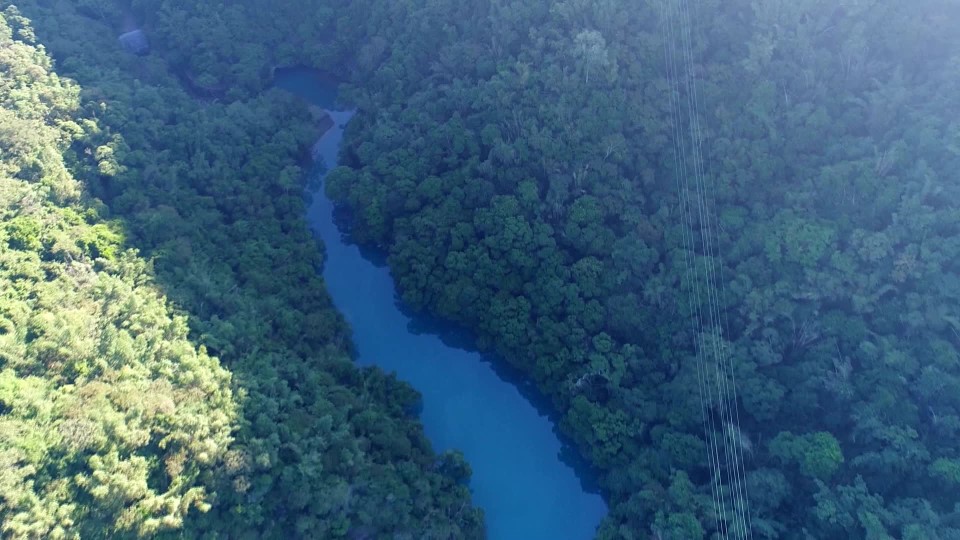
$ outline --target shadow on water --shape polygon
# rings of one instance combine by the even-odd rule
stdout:
[[[287,66],[285,67],[275,67],[272,71],[273,86],[287,91],[299,97],[310,104],[325,104],[330,107],[337,102],[337,87],[342,81],[331,73],[304,66]]]
[[[560,461],[572,469],[580,481],[583,490],[588,493],[600,494],[599,478],[591,465],[578,451],[572,439],[559,428],[562,418],[549,398],[541,392],[528,376],[501,357],[494,353],[480,349],[477,345],[475,336],[468,330],[461,326],[428,314],[415,312],[398,299],[397,304],[402,313],[410,318],[408,329],[411,333],[437,336],[445,345],[449,347],[479,354],[483,363],[488,364],[500,380],[517,388],[520,393],[535,409],[542,416],[548,418],[553,427],[553,432],[561,442]]]
[[[446,347],[478,354],[481,362],[489,365],[500,380],[515,387],[535,409],[539,415],[548,418],[553,427],[553,432],[561,442],[560,461],[572,469],[580,481],[583,490],[588,493],[600,494],[599,478],[592,466],[578,451],[574,442],[559,428],[562,418],[548,396],[544,395],[528,376],[495,353],[479,348],[475,334],[463,326],[423,312],[416,311],[402,301],[398,292],[394,298],[398,310],[409,319],[407,329],[411,334],[436,336]],[[351,235],[353,212],[348,208],[341,205],[334,207],[334,222],[344,243],[357,247],[362,257],[376,267],[389,269],[386,250],[359,243]],[[311,176],[311,192],[322,188],[322,175],[326,170],[325,166],[318,164]]]

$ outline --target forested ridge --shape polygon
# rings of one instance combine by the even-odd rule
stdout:
[[[351,363],[348,328],[332,307],[316,270],[322,258],[303,221],[301,152],[318,134],[304,105],[277,91],[225,104],[189,97],[162,57],[133,57],[116,46],[114,25],[98,17],[99,7],[86,2],[55,4],[21,2],[0,12],[0,183],[3,221],[0,230],[0,536],[7,538],[376,538],[474,538],[482,536],[482,513],[471,506],[463,481],[471,472],[457,452],[436,456],[411,412],[420,398],[413,389],[376,369],[359,369]]]
[[[384,250],[406,303],[474,330],[480,347],[495,351],[534,380],[563,417],[562,427],[595,466],[611,510],[599,538],[702,538],[715,533],[689,314],[689,282],[684,279],[683,224],[679,217],[660,6],[657,2],[500,0],[239,2],[82,1],[54,12],[43,2],[22,2],[42,42],[87,92],[86,113],[101,126],[80,136],[89,149],[67,167],[91,175],[90,189],[124,225],[91,215],[101,242],[138,246],[154,260],[156,280],[186,313],[192,336],[232,372],[237,415],[236,443],[250,488],[230,488],[214,469],[209,486],[223,501],[183,522],[196,530],[292,531],[324,538],[380,518],[387,495],[419,489],[368,531],[437,526],[437,537],[479,535],[478,520],[454,474],[434,474],[427,444],[416,424],[402,415],[415,398],[409,389],[375,372],[349,366],[345,330],[313,272],[318,256],[303,225],[297,152],[312,136],[301,106],[267,89],[273,67],[304,63],[346,78],[341,93],[359,112],[349,124],[340,166],[329,175],[328,193],[352,209],[354,238]],[[734,359],[741,417],[736,436],[745,454],[754,535],[760,538],[960,538],[960,210],[960,33],[960,7],[949,1],[706,0],[693,3],[694,66],[700,81],[708,167],[716,211],[726,346]],[[144,59],[119,58],[110,32],[91,33],[90,28],[119,28],[128,7],[150,33],[156,53]],[[168,73],[188,82],[200,100],[187,98]],[[40,251],[8,240],[21,233],[5,225],[8,249]],[[462,471],[464,464],[450,455],[447,470]]]

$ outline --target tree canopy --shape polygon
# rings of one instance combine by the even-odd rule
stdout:
[[[107,278],[124,264],[145,268],[142,297],[170,299],[183,352],[215,380],[224,381],[212,354],[233,374],[216,409],[232,419],[231,473],[194,476],[213,506],[183,527],[254,534],[376,535],[380,531],[441,538],[480,536],[480,514],[468,504],[458,456],[434,457],[417,423],[403,414],[416,392],[375,370],[358,370],[349,362],[349,334],[314,271],[322,259],[302,220],[300,151],[315,133],[301,104],[267,89],[275,66],[308,65],[342,76],[341,95],[357,108],[327,190],[338,203],[352,208],[352,238],[384,250],[405,303],[473,330],[479,347],[497,352],[548,394],[564,430],[595,468],[611,509],[598,538],[706,538],[716,533],[691,327],[691,284],[684,260],[720,268],[716,294],[726,329],[722,345],[734,360],[741,423],[724,429],[745,454],[753,533],[760,538],[959,538],[960,424],[960,185],[954,179],[960,164],[960,37],[954,29],[960,8],[952,1],[703,0],[693,4],[691,61],[698,79],[718,252],[683,247],[688,225],[680,218],[669,81],[659,2],[500,0],[344,0],[200,2],[86,1],[20,3],[37,32],[7,16],[8,37],[38,66],[13,81],[41,77],[34,91],[5,90],[22,105],[3,104],[4,174],[40,194],[48,213],[85,205],[53,224],[11,203],[0,246],[40,261],[67,251]],[[111,31],[127,16],[139,18],[151,37],[151,56],[121,57]],[[40,328],[92,333],[86,317],[30,305],[20,310]],[[21,374],[4,359],[34,397],[65,390],[53,375]],[[49,284],[48,300],[97,309],[100,298]],[[72,376],[101,376],[92,357],[45,368]],[[58,81],[36,41],[85,89]],[[16,335],[18,319],[4,313],[1,340]],[[4,422],[40,413],[0,406]],[[53,445],[49,423],[24,432]],[[128,248],[136,246],[152,265],[129,262]],[[161,498],[171,488],[148,477],[147,486]],[[96,466],[116,471],[121,465],[105,454]],[[34,270],[37,286],[60,278]],[[54,233],[82,239],[50,244]]]
[[[172,67],[161,56],[132,57],[116,44],[108,5],[21,2],[5,9],[0,29],[2,182],[0,241],[0,486],[0,536],[15,538],[229,537],[236,538],[353,537],[479,538],[482,534],[482,512],[471,506],[465,480],[471,472],[458,453],[435,455],[412,411],[420,397],[392,375],[352,364],[348,327],[334,309],[318,275],[322,248],[310,237],[304,221],[302,194],[307,175],[298,164],[318,129],[302,104],[278,90],[226,103],[188,95]]]
[[[11,538],[86,538],[146,536],[181,527],[187,514],[208,510],[214,497],[209,480],[226,463],[238,420],[238,405],[229,373],[203,348],[190,343],[185,316],[175,314],[153,280],[148,263],[125,243],[122,223],[109,219],[101,203],[89,198],[61,155],[73,144],[84,146],[85,135],[98,129],[96,122],[82,114],[79,87],[70,80],[58,78],[47,55],[37,45],[31,27],[15,8],[0,12],[0,148],[4,149],[0,169],[0,367],[0,535]]]

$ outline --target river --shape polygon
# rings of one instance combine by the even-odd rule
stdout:
[[[312,232],[324,241],[326,252],[323,276],[334,303],[350,323],[360,365],[376,365],[414,386],[424,396],[420,418],[435,450],[461,449],[473,470],[470,486],[475,504],[485,511],[488,538],[495,540],[576,540],[593,538],[596,527],[608,511],[601,497],[585,488],[569,460],[551,419],[525,396],[536,396],[528,387],[522,393],[511,377],[500,377],[492,361],[475,352],[445,343],[438,335],[420,330],[429,323],[403,313],[388,268],[369,259],[337,229],[332,204],[321,187],[324,168],[335,166],[344,126],[354,113],[333,110],[336,97],[336,84],[307,69],[278,69],[275,84],[328,111],[335,123],[316,143],[313,150],[317,164],[308,219]]]

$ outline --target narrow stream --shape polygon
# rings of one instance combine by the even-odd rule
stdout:
[[[470,485],[475,503],[485,510],[488,537],[492,540],[576,540],[592,538],[607,509],[599,494],[586,491],[573,468],[561,458],[562,445],[551,420],[531,403],[512,382],[503,379],[480,354],[445,344],[437,335],[415,331],[423,324],[402,313],[388,268],[366,259],[357,246],[349,243],[334,222],[333,206],[320,185],[325,167],[334,167],[344,128],[353,113],[332,111],[336,95],[336,85],[307,69],[278,69],[275,85],[329,111],[335,125],[314,144],[318,181],[308,211],[309,226],[327,247],[323,277],[336,305],[352,326],[360,365],[376,365],[413,385],[423,396],[422,422],[435,450],[460,449],[474,470]]]

